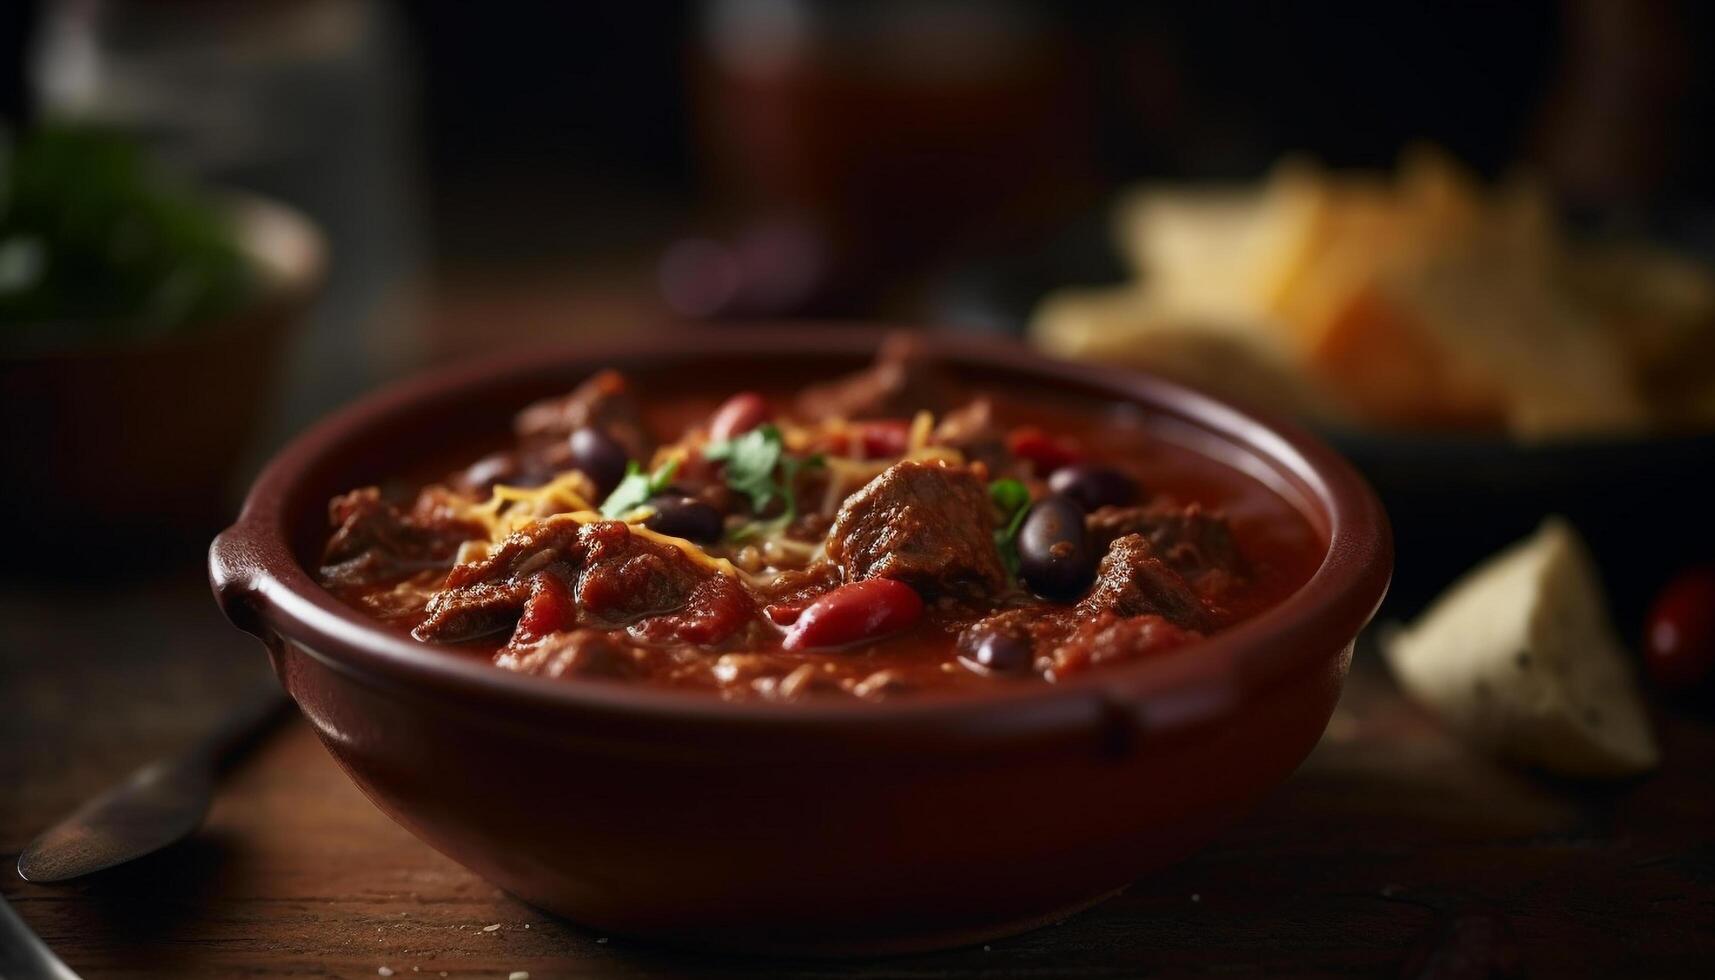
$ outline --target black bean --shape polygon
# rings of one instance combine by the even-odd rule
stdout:
[[[510,451],[501,451],[482,458],[465,469],[460,478],[463,484],[473,490],[487,492],[496,484],[520,485],[520,479],[523,475],[523,464],[518,454]]]
[[[1114,468],[1088,464],[1073,464],[1054,471],[1047,482],[1053,492],[1067,497],[1089,512],[1104,506],[1123,506],[1133,503],[1139,495],[1138,483],[1127,474]]]
[[[567,442],[570,453],[569,465],[585,474],[595,486],[598,493],[604,496],[612,491],[625,475],[628,458],[626,449],[609,434],[598,428],[585,426],[572,432]]]
[[[1070,599],[1084,591],[1093,579],[1097,557],[1086,535],[1083,509],[1067,497],[1055,495],[1043,499],[1032,505],[1020,528],[1017,540],[1020,574],[1026,584],[1038,595],[1052,599]]]
[[[1021,674],[1030,670],[1034,661],[1034,648],[1029,638],[1004,631],[990,630],[969,638],[962,638],[960,659],[981,673],[998,674]]]
[[[705,502],[688,496],[662,495],[650,499],[649,504],[656,512],[644,520],[644,526],[659,533],[702,543],[712,543],[719,540],[724,530],[723,518],[717,510]]]

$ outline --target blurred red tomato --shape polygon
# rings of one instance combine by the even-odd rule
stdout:
[[[1715,566],[1698,566],[1682,572],[1668,583],[1656,597],[1646,620],[1644,644],[1644,662],[1651,679],[1666,689],[1684,691],[1699,687],[1709,682],[1715,674]]]

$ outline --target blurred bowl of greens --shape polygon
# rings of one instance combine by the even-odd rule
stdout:
[[[131,564],[142,555],[200,551],[199,532],[224,520],[237,468],[269,405],[285,336],[319,291],[326,252],[320,233],[297,212],[259,197],[193,186],[160,169],[128,139],[99,129],[50,125],[0,143],[0,477],[5,489],[0,524],[15,542],[38,545],[25,560],[33,566],[92,542],[123,545],[126,553],[105,550],[99,564]]]

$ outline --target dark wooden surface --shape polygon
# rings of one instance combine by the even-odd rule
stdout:
[[[220,620],[193,567],[147,584],[0,585],[0,850],[9,856],[0,892],[70,965],[87,977],[377,977],[384,966],[397,977],[625,977],[789,973],[823,977],[1136,976],[1703,976],[1715,958],[1715,726],[1677,713],[1661,714],[1667,766],[1655,776],[1608,788],[1575,787],[1510,770],[1467,752],[1401,699],[1374,658],[1361,655],[1338,714],[1312,758],[1247,820],[1193,860],[1137,883],[1119,898],[1055,926],[981,947],[882,961],[756,963],[662,950],[586,931],[523,906],[418,843],[363,800],[298,720],[278,730],[227,782],[202,834],[142,863],[69,886],[31,887],[9,873],[13,855],[43,825],[147,757],[182,743],[248,684],[266,675],[260,650]]]

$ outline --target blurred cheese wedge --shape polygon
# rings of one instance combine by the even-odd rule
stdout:
[[[1625,654],[1614,633],[1591,559],[1575,531],[1560,518],[1550,518],[1533,537],[1495,556],[1454,585],[1414,625],[1384,640],[1385,656],[1405,692],[1434,711],[1458,734],[1507,758],[1569,776],[1618,777],[1654,768],[1660,756]]]

